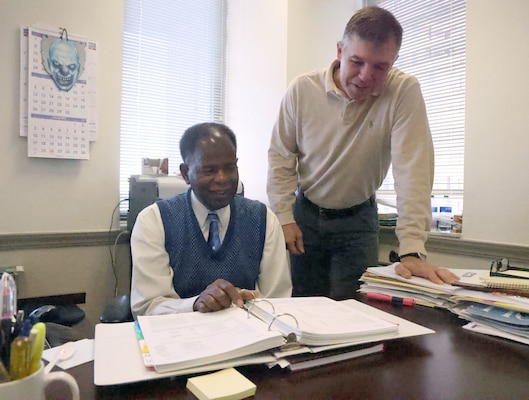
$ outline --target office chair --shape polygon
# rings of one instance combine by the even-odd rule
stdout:
[[[113,301],[107,304],[99,318],[100,322],[105,323],[114,323],[129,322],[133,321],[130,303],[130,294],[125,294],[115,298]]]

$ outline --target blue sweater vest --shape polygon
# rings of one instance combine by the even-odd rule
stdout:
[[[231,214],[228,228],[220,250],[214,253],[205,239],[192,209],[189,192],[156,202],[160,210],[165,233],[165,247],[170,259],[170,265],[174,272],[173,284],[176,292],[183,298],[191,297],[199,294],[210,284],[220,277],[240,288],[254,289],[260,271],[260,267],[266,234],[266,206],[258,201],[252,200],[236,195],[230,205]]]

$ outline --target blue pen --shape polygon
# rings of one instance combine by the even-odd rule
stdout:
[[[16,286],[13,276],[8,273],[3,273],[0,282],[0,359],[5,366],[9,369],[10,353],[10,348],[13,337],[14,318],[17,311],[17,307],[16,303],[17,299]]]

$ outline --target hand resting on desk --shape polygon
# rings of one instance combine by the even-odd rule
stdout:
[[[450,284],[454,281],[459,280],[459,277],[447,269],[435,266],[415,257],[404,257],[395,268],[396,273],[401,276],[408,279],[414,276],[422,277],[428,279],[433,282],[439,284],[445,283]]]
[[[193,311],[206,312],[216,311],[230,307],[232,303],[240,307],[242,307],[244,301],[256,298],[258,294],[256,290],[239,289],[224,279],[217,279],[202,292],[196,300],[193,306]]]

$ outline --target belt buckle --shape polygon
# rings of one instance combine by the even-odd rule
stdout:
[[[337,218],[341,215],[340,211],[342,210],[336,210],[323,208],[319,207],[319,213],[322,218],[329,219],[333,219]]]

